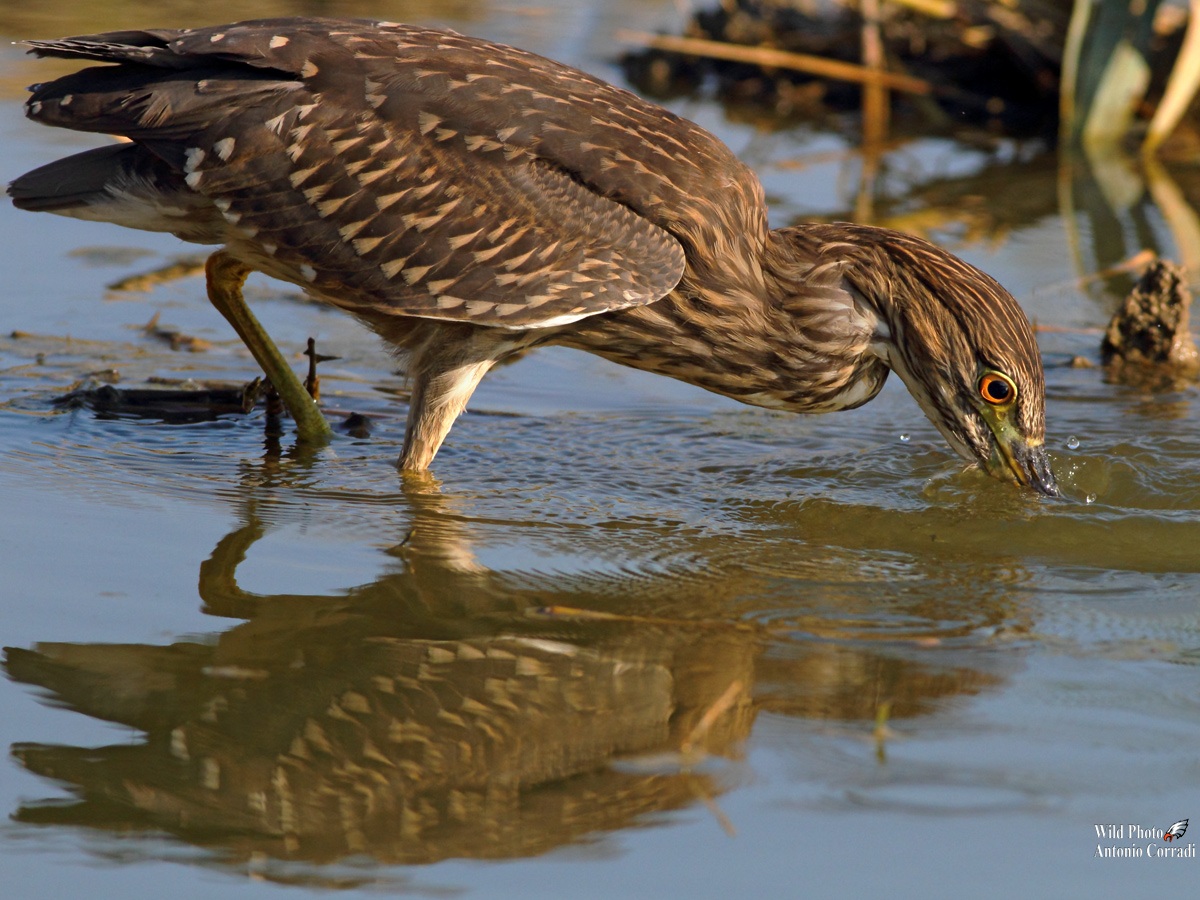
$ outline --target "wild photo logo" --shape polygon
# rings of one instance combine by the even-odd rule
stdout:
[[[1135,824],[1097,824],[1093,826],[1098,840],[1093,858],[1137,858],[1160,859],[1167,858],[1196,859],[1196,843],[1181,844],[1190,820],[1186,818],[1176,822],[1166,829],[1159,827],[1147,827]]]
[[[1176,838],[1182,838],[1186,832],[1189,819],[1184,819],[1174,824],[1164,833],[1163,838],[1165,841],[1170,842]]]

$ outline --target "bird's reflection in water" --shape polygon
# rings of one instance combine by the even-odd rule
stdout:
[[[390,863],[426,863],[452,857],[505,858],[533,855],[647,821],[648,815],[701,802],[713,802],[738,779],[738,759],[758,711],[859,723],[865,736],[882,700],[894,699],[893,718],[922,713],[935,698],[977,692],[999,677],[954,663],[943,667],[860,640],[783,641],[736,606],[754,585],[746,570],[727,566],[699,567],[693,577],[500,573],[482,566],[469,550],[469,522],[435,486],[408,485],[411,527],[393,549],[397,567],[373,583],[333,596],[253,594],[238,587],[237,568],[269,529],[249,503],[238,526],[201,566],[199,589],[206,613],[244,620],[209,642],[183,641],[164,646],[48,643],[8,651],[7,668],[13,679],[47,689],[56,704],[143,731],[144,741],[100,748],[22,744],[13,752],[30,771],[68,784],[77,801],[30,803],[15,813],[20,822],[168,832],[187,844],[217,852],[224,865],[266,859],[322,863],[355,857]]]

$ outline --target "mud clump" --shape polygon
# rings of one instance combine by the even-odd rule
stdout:
[[[1155,372],[1162,374],[1194,375],[1200,367],[1200,354],[1189,330],[1191,295],[1178,266],[1160,258],[1149,266],[1109,323],[1101,345],[1101,359],[1111,373],[1137,377]]]

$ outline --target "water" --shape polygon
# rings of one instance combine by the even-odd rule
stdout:
[[[1130,278],[1089,278],[1150,242],[1178,259],[1172,216],[1142,191],[1114,211],[1083,174],[1064,187],[1056,162],[1014,142],[986,151],[924,137],[888,153],[873,203],[878,219],[919,228],[1007,283],[1037,321],[1047,365],[1049,445],[1067,500],[1047,502],[964,469],[898,383],[856,412],[809,418],[760,411],[572,352],[550,349],[489,375],[437,461],[438,484],[402,484],[394,472],[406,410],[386,353],[354,323],[263,279],[252,282],[256,310],[283,347],[318,337],[328,408],[370,416],[373,430],[310,455],[265,441],[259,414],[184,425],[56,408],[50,399],[89,379],[138,386],[152,376],[240,382],[254,371],[192,277],[133,294],[103,288],[191,251],[172,239],[0,209],[6,277],[0,308],[0,338],[0,610],[10,679],[0,690],[0,740],[14,751],[0,769],[0,872],[7,896],[161,897],[166,879],[174,897],[301,895],[334,889],[436,896],[700,897],[874,892],[1008,897],[1024,887],[1062,898],[1192,885],[1195,859],[1096,859],[1101,823],[1165,827],[1200,810],[1196,781],[1200,456],[1194,385],[1126,386],[1068,361],[1097,355],[1098,333]],[[672,107],[714,129],[762,173],[777,223],[853,210],[861,164],[848,140],[799,125],[771,132],[732,122],[705,100],[678,100]],[[567,59],[613,79],[611,30],[673,24],[673,4],[389,7],[383,16],[440,21]],[[19,86],[46,76],[45,68],[3,49],[6,178],[89,141],[28,126],[19,115]],[[11,38],[145,25],[144,16],[97,21],[57,8],[4,25]],[[158,312],[161,325],[212,342],[206,352],[180,352],[140,328]],[[1170,172],[1180,197],[1200,196],[1189,171]],[[212,22],[254,11],[205,10]],[[200,21],[188,7],[158,20]]]

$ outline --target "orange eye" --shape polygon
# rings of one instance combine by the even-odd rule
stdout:
[[[990,372],[983,375],[980,379],[978,385],[980,393],[987,402],[994,405],[1000,405],[1007,404],[1016,397],[1016,388],[1012,381],[1005,376],[994,372]]]

